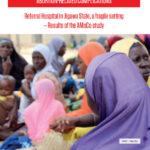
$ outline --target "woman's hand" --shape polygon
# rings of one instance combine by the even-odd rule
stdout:
[[[72,65],[75,61],[75,59],[73,58],[71,58],[67,60],[67,64],[68,64]]]
[[[56,118],[55,118],[50,126],[50,129],[52,129],[58,132],[64,133],[65,132],[66,132],[71,129],[75,127],[75,123],[73,118],[69,118],[65,116],[61,116]]]
[[[70,65],[68,64],[72,65],[73,65],[73,64],[75,60],[74,58],[71,58],[67,60],[63,66],[59,74],[60,77],[63,75],[66,69],[67,65]]]
[[[11,60],[10,57],[11,56],[7,56],[6,62],[3,58],[2,61],[3,76],[4,75],[9,75],[13,65]]]

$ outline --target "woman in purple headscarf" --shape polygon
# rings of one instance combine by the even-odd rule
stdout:
[[[150,90],[146,83],[140,74],[137,68],[133,63],[125,54],[112,52],[106,54],[95,57],[89,66],[87,70],[85,79],[86,89],[88,97],[88,101],[89,105],[94,112],[93,117],[93,122],[91,117],[83,116],[75,120],[67,120],[65,124],[71,124],[77,126],[80,124],[84,125],[99,124],[87,134],[81,138],[72,146],[71,150],[135,150],[139,150],[150,149],[150,108]],[[89,116],[92,116],[90,113]]]
[[[134,64],[124,54],[118,53],[109,53],[99,56],[97,56],[92,62],[87,70],[86,77],[85,79],[87,92],[90,98],[89,99],[97,108],[101,121],[97,126],[97,127],[75,143],[71,149],[72,150],[84,150],[82,149],[91,150],[117,150],[131,150],[135,149],[138,150],[142,150],[150,145],[149,137],[150,119],[150,91],[146,83],[142,77]],[[125,141],[122,145],[120,140]]]

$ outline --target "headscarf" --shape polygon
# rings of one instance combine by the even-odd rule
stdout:
[[[68,75],[64,75],[66,76],[62,76],[60,79],[62,86],[64,95],[65,94],[69,94],[74,86],[75,90],[74,92],[77,92],[78,88],[77,89],[77,84],[74,79],[70,76]]]
[[[106,46],[106,42],[107,38],[106,36],[100,36],[97,40],[96,38],[96,42],[100,43],[100,45],[101,43],[104,48]]]
[[[104,54],[106,51],[102,45],[96,42],[90,42],[88,43],[83,46],[78,50],[78,54],[86,65],[88,66],[89,64],[95,56],[102,54]]]
[[[35,88],[37,95],[38,98],[26,109],[24,113],[25,121],[26,124],[28,129],[28,134],[30,138],[30,139],[34,140],[39,141],[43,138],[45,133],[48,131],[50,123],[55,117],[62,115],[66,114],[65,113],[63,106],[59,101],[55,100],[55,89],[54,85],[52,81],[48,79],[42,79],[38,81],[37,81],[35,85]]]
[[[128,56],[129,56],[130,50],[130,49],[134,43],[139,43],[141,45],[148,51],[146,47],[144,46],[146,45],[144,45],[139,41],[137,39],[131,38],[126,38],[124,39],[123,39],[115,43],[112,47],[110,51],[113,52],[120,52],[124,53]],[[150,78],[149,78],[147,83],[150,88]]]
[[[147,48],[150,55],[150,34],[136,34],[135,37],[137,39],[143,43]]]
[[[48,46],[50,50],[50,52],[52,56],[52,60],[51,64],[53,67],[57,72],[59,74],[64,64],[64,61],[62,57],[58,55],[58,54],[60,50],[60,49],[65,42],[65,40],[63,38],[59,37],[56,37],[52,38],[52,39],[48,45]]]
[[[120,53],[111,52],[100,56],[95,57],[89,66],[87,70],[85,80],[86,88],[90,96],[96,104],[98,109],[101,121],[96,127],[83,137],[76,142],[70,150],[84,150],[82,149],[91,150],[110,150],[108,149],[117,150],[134,150],[132,149],[141,150],[145,147],[150,145],[149,141],[149,137],[150,119],[150,90],[142,77],[134,63],[124,54]],[[131,139],[136,138],[141,139],[141,144],[119,144],[119,139],[123,139],[125,138]]]
[[[12,62],[13,65],[9,75],[12,75],[16,80],[16,88],[15,88],[16,90],[20,88],[21,84],[21,80],[24,79],[24,68],[27,64],[26,60],[23,57],[17,53],[14,47],[13,43],[9,38],[3,37],[4,38],[0,38],[0,42],[3,43],[9,43],[12,48],[12,50],[13,50],[11,55],[10,58]],[[0,56],[0,74],[2,74],[2,59]]]
[[[36,81],[39,76],[40,75],[45,72],[50,72],[56,75],[56,73],[52,66],[51,65],[51,55],[49,51],[49,48],[46,46],[41,44],[36,46],[35,46],[32,52],[32,53],[37,52],[39,52],[44,58],[46,62],[46,64],[44,68],[40,70],[38,70],[34,77],[33,82],[31,89],[31,93],[33,98],[35,99],[36,97],[36,95],[34,87]]]
[[[127,38],[123,39],[115,43],[112,47],[110,51],[113,52],[120,52],[125,53],[128,57],[129,55],[130,49],[134,43],[138,43],[146,48],[139,40],[132,38]]]
[[[108,50],[109,52],[111,48],[114,43],[122,39],[123,39],[123,37],[115,35],[116,36],[111,36],[107,38],[107,42],[106,42],[108,45]]]
[[[95,56],[105,54],[103,53],[107,53],[106,52],[103,46],[100,44],[96,42],[90,42],[86,44],[78,50],[78,54],[86,65],[88,66],[89,64]],[[84,94],[83,97],[82,104],[81,108],[77,110],[67,114],[68,117],[74,117],[81,116],[88,113],[92,113],[92,112],[88,105],[87,100],[86,94]]]
[[[42,79],[46,79],[44,78],[52,80],[55,86],[55,92],[56,90],[55,95],[55,99],[59,100],[64,106],[64,107],[68,107],[66,105],[65,99],[64,101],[64,96],[62,92],[62,88],[61,84],[58,77],[57,79],[56,76],[53,76],[55,75],[49,72],[46,72],[42,73],[42,74],[38,76],[37,81]]]

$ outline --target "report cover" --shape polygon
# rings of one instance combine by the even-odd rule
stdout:
[[[20,143],[15,144],[16,147],[34,149],[35,147],[40,150],[84,150],[112,150],[150,150],[149,145],[149,130],[150,128],[148,107],[150,104],[148,100],[149,93],[150,80],[149,76],[150,72],[149,56],[150,48],[150,29],[149,12],[150,0],[6,0],[0,2],[0,81],[6,75],[12,75],[16,80],[16,85],[14,88],[15,94],[20,97],[20,104],[17,109],[18,120],[17,125],[26,123],[28,130],[23,128],[24,132],[18,132],[18,128],[13,131],[13,136],[16,132],[19,136],[27,136],[26,140]],[[89,123],[92,128],[74,128],[77,126],[70,124],[68,120],[63,118],[56,120],[55,129],[60,131],[59,127],[65,130],[65,135],[59,134],[50,130],[50,134],[45,134],[50,129],[49,122],[52,122],[51,118],[58,116],[59,110],[61,115],[65,115],[71,117],[77,117],[75,113],[70,116],[67,114],[81,109],[84,103],[88,115],[87,123],[90,120],[93,124]],[[101,76],[101,81],[94,76],[98,76],[98,71],[101,66],[98,67],[98,59],[89,64],[95,56],[104,54],[103,60],[102,64],[111,57],[115,57],[120,61],[120,65],[116,63],[115,59],[110,60],[109,64],[113,69],[108,68],[113,75],[115,69],[117,70],[116,76],[118,80],[112,76],[107,80]],[[59,108],[55,102],[52,106],[57,106],[57,111],[48,105],[38,105],[37,101],[32,101],[40,98],[36,95],[38,92],[43,96],[42,90],[44,91],[45,87],[52,89],[54,85],[56,89],[56,94],[54,99],[58,99],[61,104]],[[141,82],[135,82],[134,77],[128,73],[128,61],[121,53],[118,59],[115,53],[103,54],[110,51],[115,52],[121,52],[126,54],[137,66],[146,69],[145,73],[140,70],[143,77],[135,75]],[[9,144],[4,142],[5,139],[12,136],[12,129],[3,131],[3,124],[0,118],[0,149],[7,149]],[[97,105],[96,107],[101,108],[100,104],[97,102],[97,98],[102,99],[101,103],[104,107],[99,112],[99,117],[91,112],[87,103],[88,99],[92,99]],[[133,54],[130,53],[131,48],[136,49],[138,46],[147,51],[136,58],[137,53]],[[26,69],[32,69],[33,76],[32,80],[24,79]],[[52,83],[46,80],[44,84],[44,79],[50,77],[45,72],[51,72],[54,78]],[[131,84],[121,88],[128,93],[124,94],[118,87],[119,84],[125,85],[125,83]],[[56,116],[48,117],[49,108],[56,112]],[[36,92],[34,88],[38,79],[41,86]],[[49,56],[48,49],[56,49],[59,47],[57,53],[53,52]],[[69,93],[66,87],[68,81],[74,84],[69,87]],[[137,73],[136,67],[131,65],[132,72]],[[102,84],[104,80],[107,85],[103,84],[103,88],[96,83]],[[27,93],[22,90],[25,86],[28,87]],[[87,90],[87,98],[85,94],[85,83]],[[115,94],[111,91],[115,90],[120,92]],[[93,91],[98,91],[99,88],[102,94]],[[18,137],[11,137],[16,139],[20,142]],[[126,72],[130,79],[125,77]],[[117,41],[121,42],[118,44],[113,44]],[[113,87],[111,83],[112,77],[113,78]],[[92,68],[96,68],[94,74]],[[0,94],[0,102],[3,95]],[[47,138],[41,142],[44,136]],[[39,62],[43,67],[37,65]],[[133,93],[131,92],[133,87],[138,90],[133,89]],[[71,126],[68,130],[67,124]],[[100,52],[95,51],[100,48]],[[0,82],[0,92],[2,90]],[[13,55],[18,59],[12,58]],[[120,69],[115,68],[114,64]],[[108,102],[110,99],[115,101]],[[1,103],[0,108],[4,113],[4,109],[1,109]],[[106,74],[104,76],[108,76],[111,74]],[[123,59],[126,63],[124,66]],[[44,124],[39,121],[43,120]],[[86,76],[86,81],[83,80]],[[59,54],[60,48],[62,50]],[[127,101],[130,99],[134,101]],[[83,115],[81,113],[78,117]]]

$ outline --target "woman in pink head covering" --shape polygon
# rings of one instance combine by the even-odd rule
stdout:
[[[35,90],[37,95],[37,99],[26,109],[24,113],[25,121],[26,124],[28,129],[28,134],[31,140],[39,142],[43,138],[45,133],[48,132],[50,123],[56,116],[64,115],[65,113],[65,111],[62,104],[59,101],[55,100],[55,89],[54,85],[52,81],[48,79],[42,79],[38,81],[37,81],[35,85]]]

